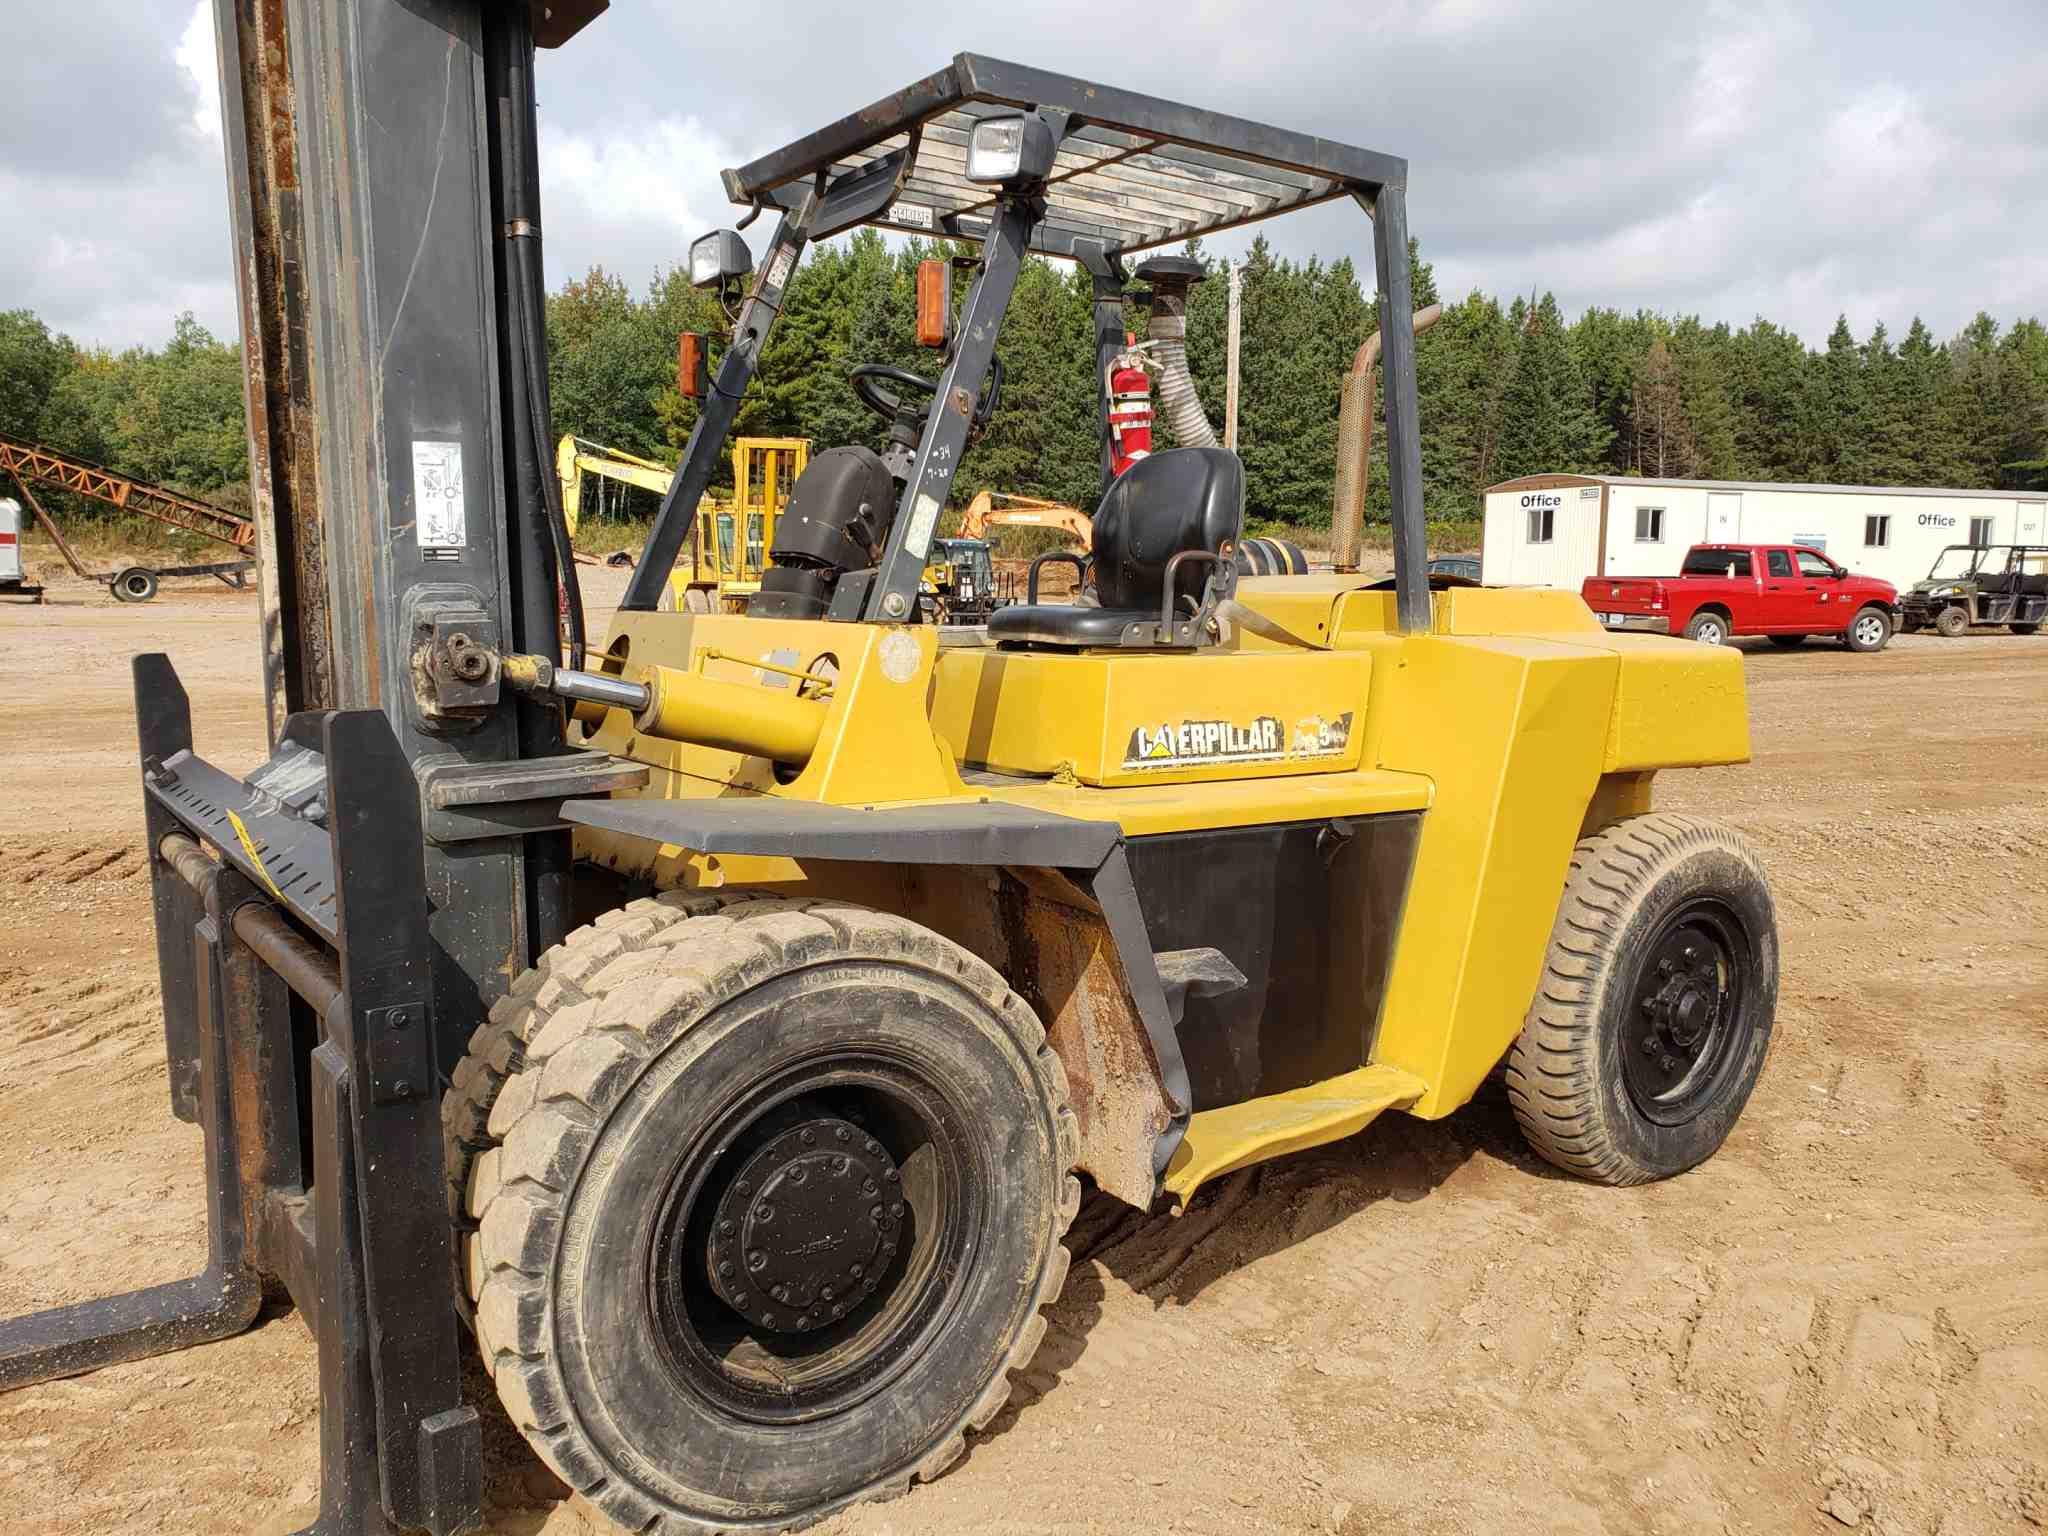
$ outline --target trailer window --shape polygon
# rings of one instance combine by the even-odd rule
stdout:
[[[1682,564],[1681,575],[1692,576],[1724,576],[1748,579],[1752,574],[1751,555],[1745,550],[1704,547],[1689,551]]]
[[[1661,543],[1663,539],[1664,507],[1638,507],[1636,511],[1636,527],[1635,538],[1637,542]]]
[[[1984,546],[1989,544],[1993,536],[1993,517],[1972,517],[1970,524],[1969,543],[1974,546]]]
[[[1889,542],[1889,515],[1868,515],[1865,521],[1864,543],[1866,547],[1878,548],[1887,547]]]
[[[1531,544],[1552,543],[1554,530],[1554,508],[1550,506],[1535,506],[1528,509],[1528,521],[1527,542]]]

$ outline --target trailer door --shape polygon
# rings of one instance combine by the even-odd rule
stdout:
[[[1707,496],[1707,523],[1704,543],[1733,543],[1740,538],[1740,523],[1741,493],[1715,492]]]
[[[2041,544],[2048,533],[2048,501],[2038,500],[2020,500],[2017,504],[2017,529],[2014,540],[2021,544]]]

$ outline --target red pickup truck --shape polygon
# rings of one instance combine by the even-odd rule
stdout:
[[[1607,629],[1677,634],[1708,644],[1721,644],[1738,635],[1764,635],[1780,646],[1797,646],[1812,633],[1839,636],[1851,651],[1876,652],[1885,646],[1898,623],[1897,591],[1890,583],[1852,573],[1815,549],[1789,544],[1701,544],[1689,550],[1676,577],[1593,577],[1583,582],[1582,597]]]

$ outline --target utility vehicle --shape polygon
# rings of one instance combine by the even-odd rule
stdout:
[[[1618,1186],[1683,1172],[1723,1143],[1758,1077],[1772,1029],[1779,951],[1765,875],[1732,830],[1651,807],[1656,773],[1748,755],[1740,658],[1667,638],[1605,634],[1573,593],[1433,586],[1426,576],[1403,160],[974,54],[724,175],[731,199],[767,224],[758,262],[735,230],[693,248],[692,271],[733,300],[734,330],[611,634],[554,645],[561,535],[550,486],[531,81],[532,39],[560,41],[602,7],[379,0],[221,3],[225,96],[244,281],[259,504],[286,591],[269,606],[276,751],[244,780],[200,758],[169,659],[139,658],[137,700],[174,1101],[207,1132],[214,1261],[193,1282],[0,1327],[0,1380],[63,1374],[246,1326],[269,1281],[306,1310],[321,1340],[324,1531],[458,1530],[478,1512],[478,1416],[461,1398],[459,1352],[476,1348],[511,1419],[563,1478],[630,1531],[778,1530],[942,1474],[995,1418],[1044,1334],[1084,1182],[1140,1209],[1177,1207],[1234,1169],[1353,1133],[1389,1109],[1432,1120],[1463,1105],[1498,1066],[1532,1146],[1563,1169]],[[1008,604],[975,629],[919,623],[918,588],[951,482],[994,403],[990,366],[1023,261],[1077,260],[1090,275],[1099,360],[1124,350],[1132,278],[1144,285],[1149,333],[1178,328],[1191,262],[1146,256],[1251,220],[1332,202],[1370,217],[1381,323],[1396,576],[1240,574],[1245,467],[1220,447],[1181,447],[1104,469],[1081,602]],[[863,224],[950,238],[978,253],[957,317],[945,270],[920,283],[931,373],[855,365],[889,447],[825,446],[795,484],[746,615],[664,611],[664,595],[805,245]],[[1161,348],[1180,443],[1200,410]]]
[[[1928,626],[1949,639],[1963,634],[1973,625],[2007,625],[2013,634],[2033,635],[2048,618],[2048,546],[2012,545],[1954,545],[1943,550],[1928,575],[1901,597],[1902,625],[1909,633]]]

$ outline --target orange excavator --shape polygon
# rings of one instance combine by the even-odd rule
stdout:
[[[962,516],[958,537],[969,539],[987,539],[992,528],[1009,526],[1051,528],[1061,531],[1077,542],[1080,552],[1087,553],[1092,548],[1092,525],[1088,516],[1073,506],[1039,498],[983,490],[975,496]]]

